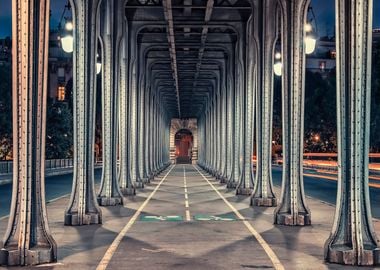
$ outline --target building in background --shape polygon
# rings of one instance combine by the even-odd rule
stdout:
[[[336,68],[336,56],[335,37],[322,37],[317,41],[317,45],[315,50],[312,54],[308,55],[306,62],[306,69],[312,72],[327,73]],[[380,29],[373,29],[373,42],[376,43],[380,42]]]

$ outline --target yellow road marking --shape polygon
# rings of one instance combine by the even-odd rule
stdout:
[[[158,184],[156,187],[139,208],[132,217],[127,224],[120,232],[113,242],[109,247],[96,269],[99,270],[105,270],[108,266],[113,256],[121,242],[125,236],[126,234],[133,225],[143,210],[160,187],[161,185],[175,166],[176,165],[173,165],[168,172],[162,179]]]
[[[230,208],[235,214],[239,219],[241,219],[244,224],[251,233],[256,239],[262,247],[272,262],[273,265],[275,269],[280,270],[284,270],[285,268],[269,245],[262,237],[253,227],[249,222],[245,220],[244,216],[223,196],[215,187],[203,174],[195,165],[193,165],[194,167],[198,172],[208,183],[213,189],[220,197]]]
[[[190,211],[188,210],[186,210],[186,219],[187,221],[191,221]]]
[[[336,177],[323,175],[312,174],[304,173],[303,175],[305,176],[317,178],[321,178],[323,179],[337,181],[337,175]],[[380,184],[374,183],[369,183],[369,186],[372,187],[376,188],[380,188]]]

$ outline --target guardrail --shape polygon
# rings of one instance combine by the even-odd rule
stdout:
[[[45,169],[51,169],[68,168],[73,167],[73,159],[53,159],[49,160],[46,160],[45,163]],[[13,161],[0,161],[0,174],[9,174],[13,173]]]

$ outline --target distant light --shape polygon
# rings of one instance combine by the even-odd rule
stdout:
[[[312,54],[314,52],[316,45],[316,39],[310,36],[306,36],[308,37],[305,37],[305,53],[308,54]]]
[[[312,25],[310,23],[306,23],[304,28],[305,32],[311,32],[313,29]]]
[[[315,141],[319,141],[320,137],[317,135],[314,136]]]
[[[278,51],[275,55],[275,59],[277,59],[277,60],[281,59],[281,53],[279,52]]]
[[[97,75],[100,74],[102,68],[102,64],[99,62],[97,62],[96,65],[96,69]]]
[[[68,35],[62,38],[61,39],[62,49],[67,53],[71,53],[73,52],[73,48],[74,40],[72,35]]]
[[[66,30],[68,31],[72,31],[73,29],[73,23],[71,21],[67,21],[69,22],[66,22],[65,27]]]
[[[273,67],[274,73],[276,76],[282,76],[282,64],[281,62],[277,62]]]

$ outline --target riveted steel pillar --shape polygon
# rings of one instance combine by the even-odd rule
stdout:
[[[242,48],[238,43],[238,55],[235,60],[235,79],[236,85],[233,90],[234,92],[233,96],[234,104],[232,107],[233,113],[233,134],[232,138],[233,150],[233,173],[232,177],[227,184],[227,188],[234,189],[236,188],[240,181],[242,170],[243,159],[242,142],[242,98],[242,83],[244,83],[241,77],[243,72],[242,67],[242,59],[241,52]]]
[[[86,1],[84,0],[72,0],[73,15],[75,24],[74,31],[74,54],[73,58],[74,64],[73,76],[74,102],[74,172],[73,189],[68,207],[65,213],[64,225],[82,225],[97,224],[101,223],[101,213],[96,198],[94,187],[94,155],[95,125],[95,92],[96,82],[95,78],[96,74],[96,54],[97,40],[96,23],[99,0]]]
[[[277,36],[276,20],[273,20],[273,14],[276,14],[277,0],[265,0],[263,1],[256,1],[255,6],[255,38],[258,45],[257,64],[258,67],[256,72],[257,78],[257,86],[255,90],[257,94],[256,105],[257,110],[256,119],[256,126],[257,130],[256,134],[257,150],[256,175],[255,187],[251,201],[251,205],[269,207],[277,205],[277,200],[273,191],[271,162],[272,164],[272,142],[273,100],[273,56],[274,48]]]
[[[303,160],[304,93],[305,53],[304,55],[304,27],[307,11],[310,0],[279,0],[282,14],[282,33],[281,37],[284,67],[282,76],[283,84],[282,90],[283,94],[283,151],[284,155],[283,162],[283,179],[281,197],[281,201],[275,211],[275,218],[274,223],[284,225],[311,225],[311,220],[310,211],[306,204],[303,183]]]
[[[235,82],[233,74],[234,61],[232,61],[233,57],[232,58],[232,54],[228,62],[228,66],[227,87],[228,85],[226,99],[227,97],[227,155],[227,184],[233,181],[234,173],[234,165],[235,161],[234,156],[234,103],[234,88]]]
[[[118,118],[117,113],[118,108],[117,103],[119,98],[118,89],[119,72],[120,68],[119,61],[120,46],[122,37],[122,27],[119,26],[123,24],[124,16],[124,2],[119,0],[103,0],[100,6],[100,10],[99,35],[102,43],[103,51],[102,59],[103,63],[102,76],[103,74],[102,87],[102,118],[103,124],[102,126],[104,135],[102,140],[103,144],[103,171],[101,185],[98,197],[98,204],[104,206],[110,206],[123,204],[123,197],[120,190],[117,175],[117,131],[118,127],[117,122]]]
[[[221,128],[220,132],[221,136],[221,174],[219,179],[221,184],[222,183],[226,183],[227,179],[227,161],[228,163],[227,150],[228,145],[227,138],[227,101],[226,74],[226,67],[224,66],[221,85],[222,83],[221,96],[221,110],[220,114],[221,120]]]
[[[253,87],[254,83],[254,63],[255,57],[254,53],[253,30],[253,19],[251,15],[246,26],[246,39],[241,43],[245,44],[247,38],[248,46],[244,47],[240,50],[244,51],[243,64],[243,68],[244,72],[242,74],[243,78],[242,87],[242,145],[241,147],[242,151],[242,171],[240,181],[235,194],[242,195],[251,195],[253,188],[253,165],[252,161],[253,147],[254,108],[255,92]]]
[[[336,212],[331,235],[326,243],[325,250],[325,258],[328,262],[352,265],[380,265],[380,252],[379,241],[376,236],[373,226],[370,205],[368,181],[368,156],[369,152],[371,79],[372,13],[372,0],[337,0],[336,4],[337,48],[337,103],[338,137],[338,191]]]
[[[0,252],[0,265],[34,265],[53,262],[57,259],[56,243],[51,235],[48,224],[45,199],[45,139],[47,84],[48,48],[49,34],[49,0],[32,0],[28,1],[14,0],[12,4],[13,24],[12,54],[13,74],[13,152],[14,157],[12,202],[8,226]]]
[[[132,180],[136,188],[143,188],[144,184],[140,178],[139,163],[139,115],[139,91],[137,85],[138,74],[137,69],[136,57],[137,53],[135,35],[135,29],[131,29],[133,30],[130,36],[130,41],[131,51],[134,52],[134,58],[130,62],[131,67],[130,70],[131,92],[131,105],[130,109],[131,125],[131,156],[130,154],[131,162],[131,174]]]
[[[128,21],[123,17],[122,30],[122,38],[120,50],[121,57],[120,64],[119,98],[119,150],[120,158],[119,181],[120,188],[123,195],[135,195],[136,193],[131,177],[130,170],[130,150],[131,146],[130,137],[130,116],[129,112],[130,104],[130,92],[128,76],[129,65],[128,40]]]
[[[145,153],[146,143],[145,138],[147,133],[146,128],[146,111],[148,95],[147,90],[145,87],[145,73],[143,67],[139,73],[142,73],[140,78],[139,76],[138,91],[138,127],[137,125],[138,131],[138,167],[140,178],[141,176],[140,180],[143,184],[148,183],[149,180],[146,174],[145,165],[146,167],[145,157]]]

